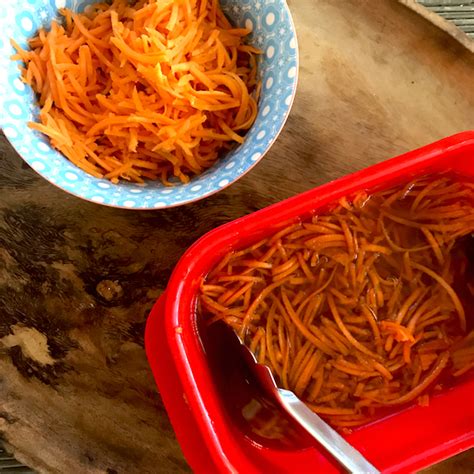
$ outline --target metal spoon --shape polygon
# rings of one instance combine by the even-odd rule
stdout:
[[[264,390],[277,401],[282,408],[311,436],[316,440],[348,471],[352,473],[363,474],[373,474],[380,473],[362,454],[353,447],[339,434],[315,413],[308,408],[293,392],[278,387],[269,366],[259,364],[255,356],[241,340],[236,333],[232,331],[239,340],[243,356],[248,366]]]

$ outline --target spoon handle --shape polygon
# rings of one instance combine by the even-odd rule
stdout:
[[[339,434],[315,413],[308,408],[293,392],[282,389],[278,389],[278,393],[281,404],[288,413],[313,437],[350,472],[356,474],[380,474],[380,472],[358,451],[353,447]]]

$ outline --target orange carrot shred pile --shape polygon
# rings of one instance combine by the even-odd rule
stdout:
[[[429,389],[446,375],[451,381],[474,370],[474,331],[470,303],[474,296],[466,251],[470,236],[474,231],[474,183],[454,180],[444,175],[437,177],[425,177],[370,195],[362,192],[333,204],[330,211],[285,227],[248,248],[227,253],[200,285],[199,311],[209,324],[222,320],[234,328],[260,362],[270,367],[279,385],[292,391],[334,426],[346,430],[373,420],[391,408],[417,401],[422,406],[429,405]]]
[[[105,177],[116,183],[121,179],[142,183],[146,179],[159,180],[169,185],[169,177],[175,176],[184,183],[211,166],[223,152],[244,141],[244,133],[253,125],[257,112],[257,49],[243,42],[249,30],[232,26],[223,13],[217,0],[139,0],[134,5],[125,0],[115,0],[112,4],[96,3],[80,14],[62,8],[63,24],[52,21],[50,32],[40,28],[37,36],[29,41],[30,50],[25,50],[12,41],[17,53],[11,59],[23,61],[22,77],[38,95],[40,108],[39,122],[30,123],[31,127],[47,135],[53,147],[60,151],[76,165],[96,177]]]

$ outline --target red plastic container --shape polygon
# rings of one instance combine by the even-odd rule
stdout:
[[[230,472],[245,473],[336,472],[337,468],[322,450],[316,445],[304,448],[284,449],[259,445],[248,438],[233,424],[219,396],[199,334],[195,311],[196,297],[201,277],[207,274],[222,256],[231,249],[242,248],[286,225],[298,216],[306,216],[338,198],[358,190],[388,187],[396,182],[428,173],[451,170],[474,179],[474,131],[461,133],[339,179],[224,225],[210,232],[197,241],[180,260],[171,277],[166,291],[154,307],[148,320],[145,339],[147,355],[160,392],[185,456],[195,472],[208,474]],[[413,406],[377,422],[355,431],[346,438],[384,473],[412,472],[474,446],[474,379],[471,378],[432,398],[429,407]]]

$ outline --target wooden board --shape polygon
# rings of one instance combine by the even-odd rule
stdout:
[[[143,348],[143,331],[146,317],[157,296],[163,291],[173,266],[186,248],[202,234],[220,224],[340,176],[459,131],[474,128],[474,56],[451,37],[394,0],[290,0],[299,35],[301,62],[299,91],[288,124],[271,151],[257,167],[235,185],[206,200],[184,207],[163,211],[139,212],[111,209],[76,199],[47,183],[26,166],[3,138],[0,143],[0,342],[0,433],[19,459],[41,472],[122,473],[183,472],[188,469],[174,436],[147,365]],[[468,453],[455,467],[457,473],[472,471],[473,455]]]

